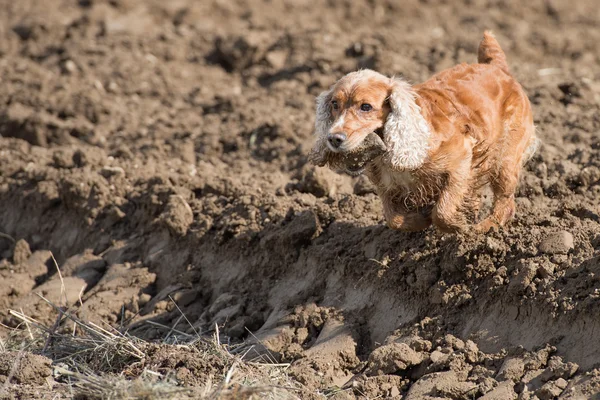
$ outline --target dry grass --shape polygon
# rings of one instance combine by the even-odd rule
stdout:
[[[250,363],[243,360],[243,354],[235,355],[228,346],[221,343],[217,329],[212,337],[201,337],[188,335],[170,328],[166,337],[169,342],[151,343],[134,337],[110,327],[101,327],[91,322],[80,320],[70,308],[58,306],[46,299],[41,298],[56,311],[57,317],[53,326],[46,326],[19,311],[10,310],[11,315],[20,321],[19,328],[12,330],[8,338],[0,343],[0,350],[9,351],[17,348],[41,354],[53,360],[53,371],[54,379],[64,385],[68,385],[68,391],[74,395],[92,399],[145,399],[150,400],[203,399],[298,399],[301,388],[287,376],[285,364],[270,364]],[[149,349],[166,346],[168,352],[194,352],[199,360],[207,361],[216,360],[221,367],[225,366],[225,373],[217,374],[212,373],[197,378],[203,385],[192,386],[180,381],[173,373],[152,371],[145,366]],[[215,367],[207,364],[206,371],[219,371]],[[132,370],[141,372],[132,375]]]

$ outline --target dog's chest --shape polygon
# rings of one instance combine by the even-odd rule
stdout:
[[[384,192],[391,192],[391,191],[403,193],[409,193],[416,187],[417,181],[411,172],[407,171],[394,171],[390,169],[377,167],[370,175],[370,178],[375,185]]]

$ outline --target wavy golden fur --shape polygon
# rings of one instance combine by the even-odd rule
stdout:
[[[458,65],[435,75],[424,83],[412,86],[400,79],[386,77],[374,71],[362,70],[348,74],[317,98],[317,112],[315,129],[318,139],[310,157],[317,165],[326,165],[334,155],[355,150],[371,132],[379,132],[386,145],[386,153],[368,162],[365,172],[376,187],[383,204],[384,216],[390,228],[409,231],[422,230],[433,224],[443,231],[459,231],[468,229],[473,224],[476,231],[485,232],[492,228],[505,225],[515,214],[514,196],[523,164],[535,151],[538,146],[530,103],[520,84],[511,76],[504,53],[491,32],[485,32],[478,53],[478,63]],[[480,187],[489,183],[495,196],[491,214],[479,222],[474,221],[478,213],[480,201]]]

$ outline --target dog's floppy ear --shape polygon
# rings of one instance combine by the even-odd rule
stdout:
[[[421,113],[420,108],[415,102],[416,95],[408,83],[398,78],[391,78],[389,99],[390,111],[384,126],[384,140],[388,149],[385,158],[395,169],[412,170],[419,168],[427,158],[431,133],[427,123]]]
[[[332,118],[330,105],[332,98],[333,90],[329,90],[321,93],[316,100],[316,109],[315,130],[316,142],[309,156],[309,160],[314,164],[320,166],[324,166],[327,162],[327,157],[328,151],[326,142],[328,133],[333,121]]]

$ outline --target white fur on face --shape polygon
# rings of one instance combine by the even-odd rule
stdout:
[[[336,120],[330,128],[326,135],[329,133],[334,133],[344,129],[345,118],[346,112],[343,112]],[[341,150],[339,149],[331,146],[330,142],[328,141],[326,142],[328,147],[332,152],[337,152]]]
[[[344,127],[345,119],[346,112],[343,112],[337,119],[331,127],[330,130],[330,132],[336,132]]]
[[[391,164],[395,169],[414,170],[422,166],[428,156],[429,144],[431,133],[426,121],[420,112],[420,108],[415,101],[415,94],[408,83],[402,80],[395,78],[392,83],[393,87],[389,100],[391,110],[384,126],[384,139],[389,151],[385,154],[385,160]]]

